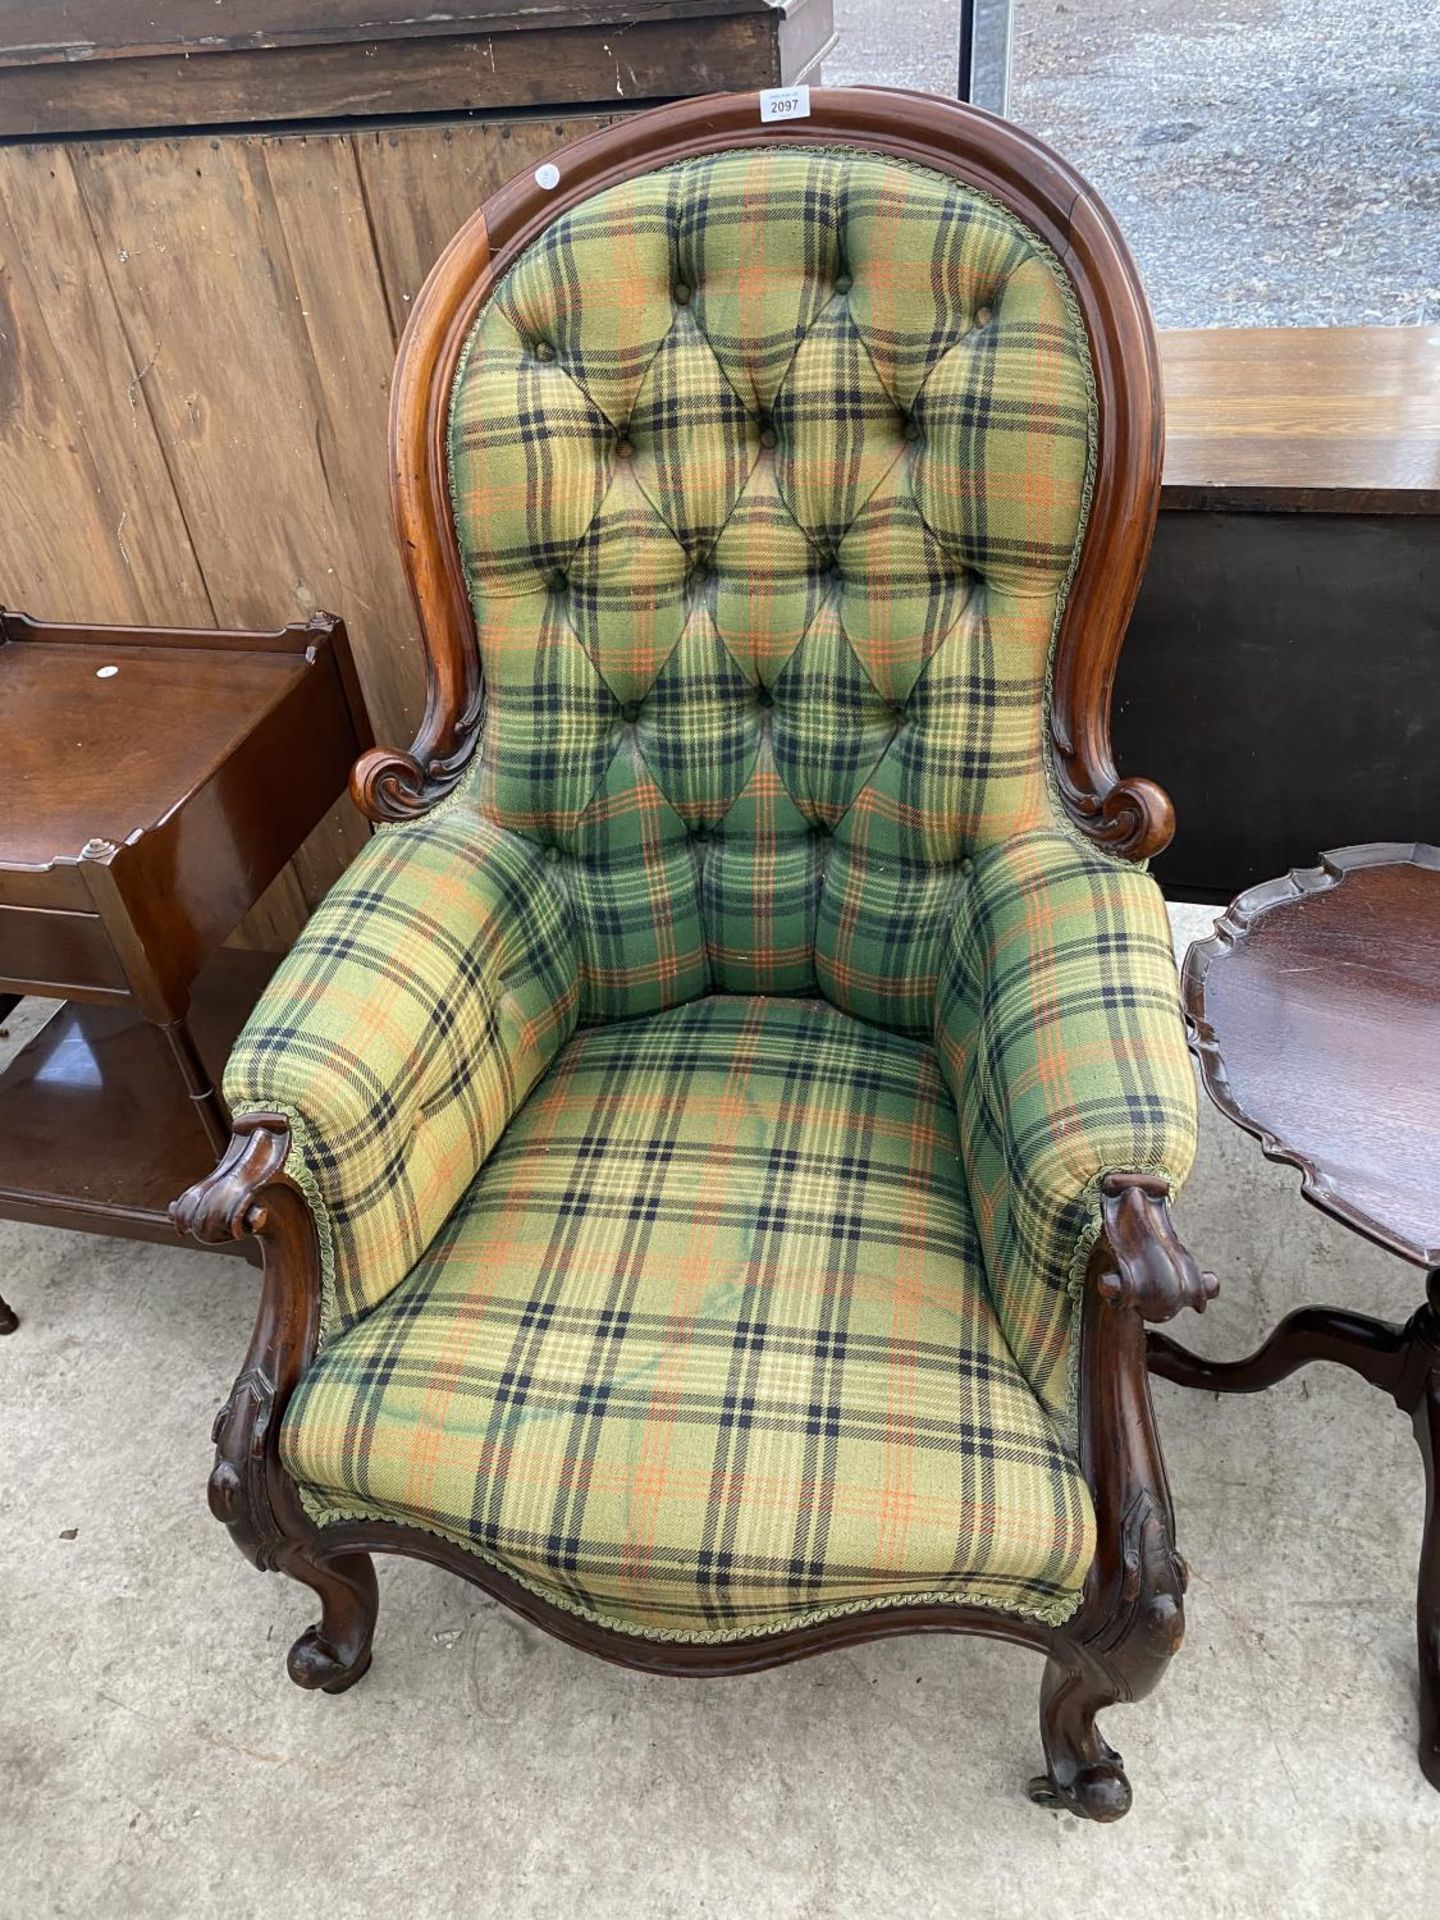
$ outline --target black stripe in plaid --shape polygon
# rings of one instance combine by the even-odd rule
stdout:
[[[321,1357],[286,1416],[284,1457],[324,1512],[368,1510],[437,1527],[575,1607],[643,1630],[757,1631],[828,1606],[935,1593],[1028,1610],[1068,1611],[1089,1563],[1092,1521],[1083,1482],[1015,1366],[989,1307],[960,1169],[953,1111],[930,1049],[859,1025],[818,1002],[713,998],[659,1017],[587,1032],[568,1044],[408,1283]]]

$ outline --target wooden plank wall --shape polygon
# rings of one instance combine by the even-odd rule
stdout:
[[[322,609],[345,616],[378,739],[408,744],[424,700],[417,631],[390,533],[386,460],[388,388],[398,336],[432,259],[475,206],[511,176],[612,115],[382,128],[350,133],[206,135],[0,146],[0,602],[48,619],[273,627]],[[285,946],[362,841],[364,827],[347,802],[334,811],[247,921],[240,937],[259,946]]]

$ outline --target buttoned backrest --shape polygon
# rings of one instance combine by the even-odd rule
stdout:
[[[453,384],[448,450],[455,525],[473,604],[488,701],[471,788],[496,823],[542,844],[575,913],[583,1020],[633,1016],[707,992],[823,993],[848,1012],[906,1031],[929,1030],[937,971],[972,856],[1055,816],[1046,746],[1047,662],[1083,531],[1096,432],[1086,333],[1060,265],[1011,213],[947,175],[869,152],[775,146],[708,154],[609,187],[555,220],[502,278],[476,320]]]

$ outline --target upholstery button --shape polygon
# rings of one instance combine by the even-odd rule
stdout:
[[[534,349],[535,357],[539,360],[547,362],[553,361],[556,357],[554,345],[543,340],[536,343]]]
[[[628,701],[622,706],[621,713],[624,720],[628,723],[635,723],[641,715],[641,703],[637,701]]]
[[[553,843],[544,848],[544,860],[551,865],[558,864],[563,856],[563,850],[559,844]]]
[[[692,838],[695,844],[702,846],[708,845],[712,842],[713,836],[711,830],[705,827],[700,827],[694,830]]]
[[[830,838],[833,830],[829,822],[822,819],[814,822],[813,831],[817,837]]]
[[[563,592],[568,588],[569,580],[567,572],[563,569],[557,569],[553,574],[550,582],[552,589],[558,592]]]
[[[775,428],[768,419],[763,419],[760,423],[760,432],[759,437],[760,445],[765,448],[774,448],[777,444],[778,438]]]
[[[691,566],[688,578],[693,585],[701,585],[709,579],[711,572],[710,564],[704,560],[698,560]]]
[[[853,289],[853,277],[847,273],[840,273],[834,281],[834,289],[836,293],[846,294]]]
[[[993,309],[987,306],[982,306],[975,311],[975,323],[977,327],[983,327],[989,323],[993,316]]]
[[[918,441],[920,437],[920,430],[913,418],[907,418],[904,423],[903,430],[903,438],[910,442]]]
[[[768,687],[760,686],[757,690],[757,698],[758,704],[763,710],[773,707],[773,693]]]
[[[615,451],[618,458],[627,459],[631,457],[635,451],[633,443],[628,437],[623,435],[616,442]]]
[[[673,299],[677,305],[686,305],[691,301],[693,291],[690,285],[682,281],[675,284],[673,288]]]

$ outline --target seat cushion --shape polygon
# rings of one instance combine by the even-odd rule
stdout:
[[[963,1181],[953,1106],[930,1047],[862,1024],[820,1002],[717,996],[639,1021],[582,1031],[564,1047],[423,1259],[395,1292],[321,1354],[290,1402],[282,1453],[316,1521],[375,1516],[417,1524],[475,1551],[560,1606],[642,1634],[710,1640],[756,1634],[862,1607],[939,1600],[977,1603],[1055,1621],[1074,1610],[1093,1550],[1089,1492],[1056,1429],[1017,1369],[991,1308]]]

